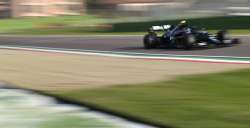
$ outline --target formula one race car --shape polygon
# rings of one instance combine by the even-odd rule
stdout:
[[[235,38],[232,38],[228,36],[228,32],[225,30],[221,30],[219,31],[215,34],[211,34],[206,31],[199,29],[195,27],[189,27],[186,22],[187,21],[182,21],[177,25],[175,26],[171,25],[153,26],[148,30],[148,34],[145,35],[143,40],[144,44],[144,48],[149,49],[155,48],[161,46],[167,47],[170,48],[181,48],[187,50],[189,50],[196,47],[203,47],[216,46],[214,47],[223,46],[230,46],[239,43],[239,39]],[[161,32],[162,34],[158,37],[157,32]]]

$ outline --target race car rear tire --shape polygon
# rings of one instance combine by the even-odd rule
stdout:
[[[144,36],[144,43],[143,41],[144,45],[144,48],[147,49],[151,49],[157,47],[158,41],[157,35],[153,33],[149,34],[148,34]]]
[[[193,45],[196,41],[196,39],[194,35],[186,35],[183,41],[184,50],[191,50],[193,47]]]

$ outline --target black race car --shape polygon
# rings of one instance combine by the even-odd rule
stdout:
[[[207,47],[211,46],[215,47],[224,46],[230,46],[239,43],[239,39],[235,38],[232,38],[228,36],[228,32],[225,30],[221,30],[219,31],[215,34],[211,34],[206,31],[199,29],[195,27],[189,27],[186,25],[186,21],[182,21],[181,23],[175,26],[171,25],[153,26],[148,30],[148,34],[145,35],[143,40],[145,49],[149,49],[156,48],[161,46],[171,48],[181,48],[187,50],[189,50],[196,47]],[[158,35],[159,31],[162,35]]]

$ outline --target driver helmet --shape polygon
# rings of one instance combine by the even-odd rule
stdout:
[[[180,27],[183,28],[187,27],[187,21],[186,20],[182,20],[179,24]]]

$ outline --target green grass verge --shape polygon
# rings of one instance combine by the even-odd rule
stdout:
[[[250,23],[249,25],[250,20],[250,16],[228,16],[226,17],[215,17],[201,18],[187,19],[187,20],[190,25],[194,25],[199,27],[208,29],[209,30],[228,29],[249,30],[250,28]],[[136,22],[132,22],[126,23],[128,22],[122,23],[117,23],[113,24],[113,29],[109,31],[111,32],[141,32],[145,31],[150,27],[154,25],[161,25],[168,24],[172,24],[174,25],[179,23],[180,21],[180,19],[176,20],[170,20],[154,21]]]
[[[50,17],[24,18],[12,19],[8,19],[0,20],[0,34],[37,35],[118,35],[116,34],[123,35],[136,35],[140,34],[140,35],[144,34],[149,27],[153,25],[172,24],[176,24],[181,20],[174,20],[152,21],[130,22],[121,23],[121,22],[117,23],[118,19],[106,19],[93,16],[85,15],[87,16],[72,16]],[[191,25],[195,25],[199,27],[203,27],[209,30],[228,29],[232,29],[232,34],[250,34],[250,17],[243,17],[239,16],[237,17],[216,17],[204,18],[188,19],[188,21]]]
[[[40,30],[45,32],[43,33],[45,34],[50,31],[54,32],[52,31],[60,30],[59,32],[64,29],[60,29],[58,28],[82,28],[86,26],[93,26],[99,24],[105,23],[106,21],[106,19],[99,18],[94,16],[86,15],[84,16],[70,16],[50,17],[44,17],[26,18],[22,18],[4,19],[0,20],[0,33],[15,33],[26,32],[32,34],[34,34],[32,33]],[[64,33],[63,31],[60,33]],[[67,29],[65,29],[65,30],[69,30]],[[64,32],[67,33],[67,31]]]
[[[81,102],[85,102],[97,105],[107,109],[125,113],[147,120],[170,125],[182,128],[248,128],[250,125],[250,101],[249,103],[250,95],[250,69],[243,70],[224,73],[203,75],[198,75],[178,78],[178,79],[171,81],[164,81],[152,83],[148,83],[139,85],[124,85],[105,88],[86,90],[81,90],[58,92],[49,92],[66,98],[77,100]]]

